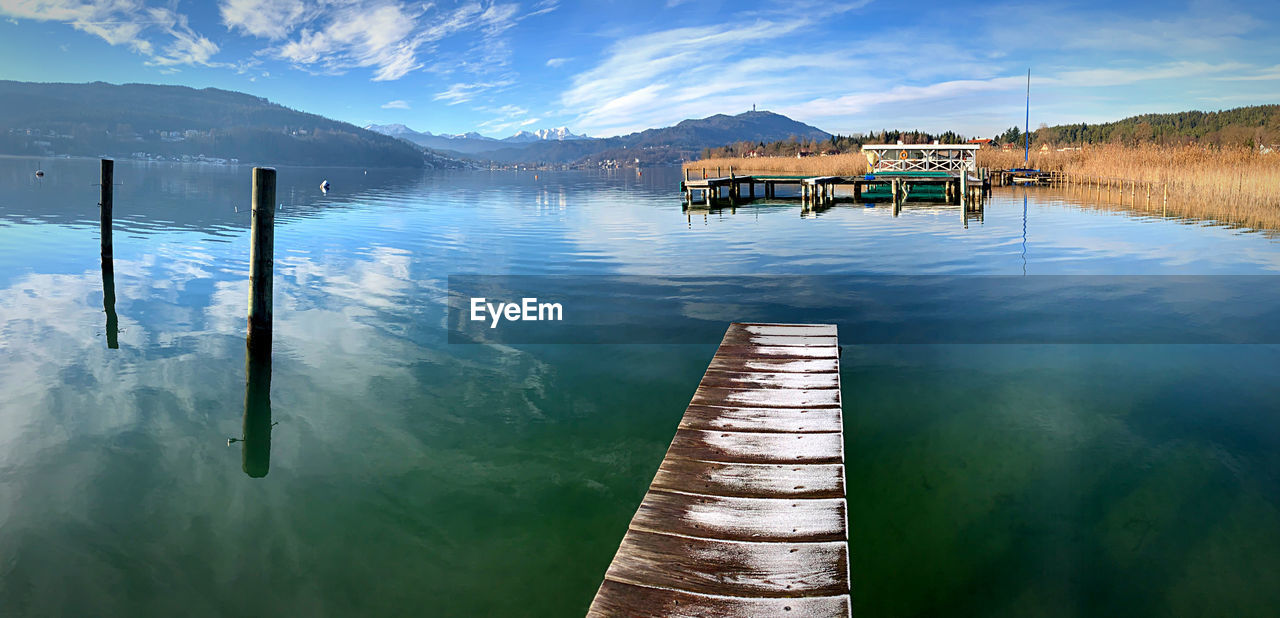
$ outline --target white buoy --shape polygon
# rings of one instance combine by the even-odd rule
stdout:
[[[327,193],[330,189],[330,184],[327,179],[322,181],[320,185],[322,192]]]

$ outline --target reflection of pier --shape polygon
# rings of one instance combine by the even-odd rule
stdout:
[[[674,438],[607,571],[588,616],[848,616],[850,611],[848,546],[837,334],[835,325],[733,324],[728,330],[677,429]]]

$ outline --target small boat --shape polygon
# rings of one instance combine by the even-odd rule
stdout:
[[[323,193],[327,193],[330,189],[330,182],[326,179],[320,184],[320,188]]]
[[[43,178],[45,174],[43,170],[42,169],[38,169],[37,171],[36,169],[35,176],[38,178]]]
[[[1013,176],[1010,180],[1015,184],[1033,184],[1038,182],[1038,178],[1033,177],[1019,176]]]

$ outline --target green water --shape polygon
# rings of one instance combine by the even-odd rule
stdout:
[[[114,278],[119,349],[108,349],[98,243],[96,161],[0,161],[0,615],[203,616],[310,615],[570,616],[584,613],[716,345],[463,345],[446,343],[446,276],[453,274],[1273,274],[1280,269],[1280,242],[1261,233],[1088,209],[1045,189],[998,191],[979,221],[948,208],[840,205],[803,218],[797,203],[682,213],[677,171],[448,173],[279,169],[269,474],[251,479],[241,466],[244,411],[249,175],[246,168],[116,163]],[[865,345],[845,340],[842,363],[854,607],[865,616],[1267,616],[1280,606],[1280,394],[1278,345]],[[707,298],[689,302],[733,320],[735,298]]]

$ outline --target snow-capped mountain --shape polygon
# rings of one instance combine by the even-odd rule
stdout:
[[[411,142],[425,147],[468,154],[475,154],[502,149],[521,148],[537,143],[552,141],[590,140],[589,136],[574,134],[566,127],[531,131],[520,131],[509,137],[501,139],[486,136],[474,131],[461,134],[437,134],[416,131],[402,124],[389,124],[385,125],[369,124],[365,129]]]
[[[450,139],[464,139],[488,141],[499,141],[494,138],[488,137],[473,131],[474,132],[468,132],[461,134],[439,134],[439,137],[442,137]]]
[[[502,140],[503,142],[517,143],[521,143],[551,140],[562,141],[566,140],[589,139],[587,135],[580,135],[572,133],[567,127],[549,129],[542,129],[534,131],[526,131],[522,130],[513,135]]]
[[[400,137],[412,135],[418,135],[419,133],[402,124],[393,124],[383,125],[371,124],[362,128],[393,137]],[[431,135],[428,131],[425,135]]]

